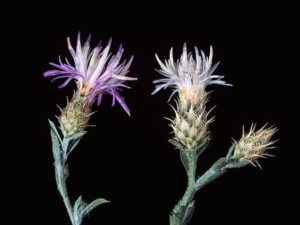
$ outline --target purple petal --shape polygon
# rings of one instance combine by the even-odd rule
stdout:
[[[69,80],[69,78],[73,79],[74,77],[73,76],[65,75],[63,76],[58,76],[52,79],[51,82],[53,82],[60,79],[68,78]]]
[[[77,35],[77,42],[81,42],[81,32],[79,31]]]
[[[112,42],[112,37],[110,37],[107,45],[108,46],[110,47]]]
[[[107,67],[109,68],[106,68],[105,72],[98,78],[97,82],[101,82],[102,84],[110,78],[113,74],[113,68]]]
[[[100,52],[102,48],[102,40],[100,40],[96,46],[97,49],[98,47]]]
[[[120,61],[124,51],[123,45],[121,43],[120,45],[117,52],[116,56],[119,60],[117,61]]]
[[[121,87],[128,88],[126,89],[131,89],[131,87],[121,83],[117,83],[110,86],[114,88],[117,90]]]
[[[77,70],[75,68],[66,64],[61,64],[51,63],[51,62],[48,64],[56,68],[63,70],[68,69],[73,70]]]
[[[69,51],[71,54],[73,58],[74,60],[76,56],[76,54],[72,45],[69,37],[67,37],[67,42]]]
[[[49,70],[49,71],[44,72],[43,76],[44,74],[44,78],[45,77],[55,76],[63,74],[68,74],[68,72],[66,71],[53,70]]]
[[[99,85],[97,82],[96,85],[92,88],[90,92],[90,96],[95,97],[97,92],[99,89]]]
[[[85,44],[89,44],[91,40],[92,34],[90,33],[87,38],[85,42]]]
[[[103,95],[101,94],[99,94],[97,100],[97,105],[99,106],[101,103]]]
[[[57,88],[62,88],[66,86],[73,78],[71,78],[73,77],[69,78],[62,84]]]
[[[112,101],[112,108],[115,104],[116,98],[116,92],[113,87],[112,89],[111,87],[110,92],[113,98]]]
[[[67,58],[66,56],[65,59],[65,60],[68,66],[71,67],[72,67]]]
[[[125,102],[124,98],[120,96],[118,92],[115,92],[115,96],[117,100],[122,107],[129,116],[130,116],[130,111],[126,103]]]

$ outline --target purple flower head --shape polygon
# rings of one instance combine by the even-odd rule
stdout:
[[[73,80],[75,80],[77,84],[79,93],[84,96],[88,97],[90,104],[97,100],[97,105],[100,105],[103,94],[109,94],[113,96],[112,104],[114,107],[116,100],[129,116],[130,112],[123,98],[118,92],[123,88],[131,88],[123,83],[128,80],[138,80],[135,78],[126,76],[133,59],[133,55],[128,61],[125,60],[121,61],[124,49],[121,44],[115,56],[109,52],[111,45],[111,38],[106,47],[102,47],[101,42],[92,50],[90,48],[90,44],[91,34],[82,46],[81,42],[80,33],[78,33],[76,49],[72,47],[69,36],[67,39],[68,47],[73,59],[75,66],[71,65],[66,57],[64,62],[59,56],[59,64],[55,63],[50,63],[55,69],[44,72],[44,77],[54,77],[52,81],[63,79],[64,81],[58,88],[62,88],[69,84]]]

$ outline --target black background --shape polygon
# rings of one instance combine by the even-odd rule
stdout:
[[[296,188],[292,181],[296,167],[290,160],[295,157],[292,147],[290,124],[293,120],[291,113],[291,90],[289,86],[292,80],[287,71],[289,60],[287,49],[294,46],[285,39],[290,23],[280,14],[284,9],[277,6],[231,9],[231,11],[219,9],[223,14],[216,12],[214,8],[198,9],[192,12],[187,11],[194,7],[190,5],[190,9],[178,9],[174,11],[166,9],[157,9],[145,14],[140,10],[136,10],[134,14],[127,12],[120,14],[108,8],[82,12],[87,9],[66,12],[58,7],[46,13],[47,6],[39,13],[32,14],[32,20],[21,16],[18,25],[14,26],[22,51],[20,58],[24,66],[13,65],[20,77],[18,84],[24,88],[17,97],[19,118],[23,132],[22,141],[14,142],[14,146],[18,149],[17,169],[13,178],[18,182],[16,194],[26,198],[16,209],[25,213],[21,220],[36,225],[69,224],[69,220],[55,183],[49,129],[47,118],[55,119],[55,115],[59,114],[56,104],[63,107],[66,102],[66,96],[71,96],[75,85],[71,85],[64,89],[57,89],[57,85],[42,77],[42,73],[49,68],[48,61],[57,62],[58,55],[70,57],[66,43],[66,37],[70,36],[74,43],[78,30],[85,37],[92,32],[92,43],[96,44],[100,39],[107,43],[109,36],[113,38],[113,51],[117,51],[118,44],[123,43],[126,57],[135,56],[129,75],[138,77],[139,81],[128,84],[133,88],[123,93],[132,114],[129,118],[119,105],[111,108],[111,97],[106,95],[100,107],[93,107],[97,113],[92,117],[91,124],[95,124],[96,128],[89,128],[87,134],[69,159],[70,176],[67,183],[72,202],[80,195],[88,202],[100,196],[110,200],[110,204],[103,205],[96,209],[85,219],[84,224],[139,225],[168,224],[168,214],[181,197],[186,187],[185,172],[180,162],[178,152],[166,141],[171,137],[169,123],[163,117],[173,117],[173,112],[167,101],[170,91],[161,92],[153,96],[149,95],[153,89],[152,81],[160,76],[154,69],[158,67],[154,57],[155,52],[162,58],[167,58],[171,45],[177,58],[181,54],[183,42],[187,42],[191,51],[194,45],[208,53],[210,44],[214,47],[214,62],[222,61],[215,73],[225,75],[225,80],[234,85],[233,87],[211,86],[207,90],[213,90],[208,107],[218,106],[212,111],[217,120],[210,127],[213,139],[209,147],[199,160],[199,174],[203,173],[216,159],[225,155],[231,144],[231,138],[239,139],[243,124],[248,128],[253,121],[261,126],[268,122],[277,126],[280,130],[275,136],[277,149],[271,151],[277,157],[261,161],[263,171],[249,166],[238,170],[232,170],[196,194],[196,210],[189,225],[202,224],[271,224],[283,220],[285,225],[291,222],[297,208],[291,207],[297,196],[291,193]],[[148,5],[138,6],[146,10]]]

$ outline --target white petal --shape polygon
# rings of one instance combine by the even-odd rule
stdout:
[[[104,50],[101,56],[100,55],[100,60],[98,62],[97,66],[95,70],[88,79],[90,84],[93,84],[98,78],[101,74],[102,70],[103,71],[105,64],[107,61],[109,57],[110,43]]]

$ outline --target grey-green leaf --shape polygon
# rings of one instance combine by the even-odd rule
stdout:
[[[193,214],[195,209],[194,202],[193,200],[188,206],[185,212],[183,219],[183,225],[187,225],[189,222]]]
[[[79,196],[75,202],[73,208],[73,216],[76,224],[81,224],[82,220],[84,215],[83,216],[82,210],[86,207],[87,203],[86,203],[82,200],[82,196]]]
[[[74,215],[76,210],[77,214],[79,212],[80,214],[82,210],[86,207],[87,203],[82,200],[82,196],[79,196],[77,200],[75,201],[74,205],[73,209],[74,207]]]
[[[52,143],[52,147],[53,155],[56,163],[57,162],[61,162],[61,146],[59,140],[59,139],[56,134],[54,130],[52,129],[51,129],[50,133],[51,135]]]
[[[197,158],[205,151],[208,146],[209,142],[204,142],[202,143],[201,143],[198,147],[196,151],[197,153]]]
[[[188,157],[186,153],[187,152],[181,151],[180,150],[180,155],[181,161],[183,165],[187,172],[188,172],[189,168],[189,164]]]
[[[66,140],[71,141],[76,140],[82,137],[86,132],[77,132],[77,133],[71,136],[66,138]]]
[[[110,202],[108,200],[101,198],[99,198],[86,205],[82,211],[82,214],[85,215],[92,211],[93,209],[102,204]]]
[[[81,139],[85,134],[87,132],[81,132],[77,133],[72,136],[65,139],[65,140],[68,144],[68,148],[67,152],[68,150],[67,154],[69,155],[74,149],[77,145]]]
[[[227,161],[232,157],[236,144],[235,143],[230,146],[232,147],[230,147],[228,152],[226,156],[226,161]]]
[[[58,138],[61,144],[62,141],[58,131],[54,123],[49,119],[48,119],[51,129],[51,131],[52,129]]]

